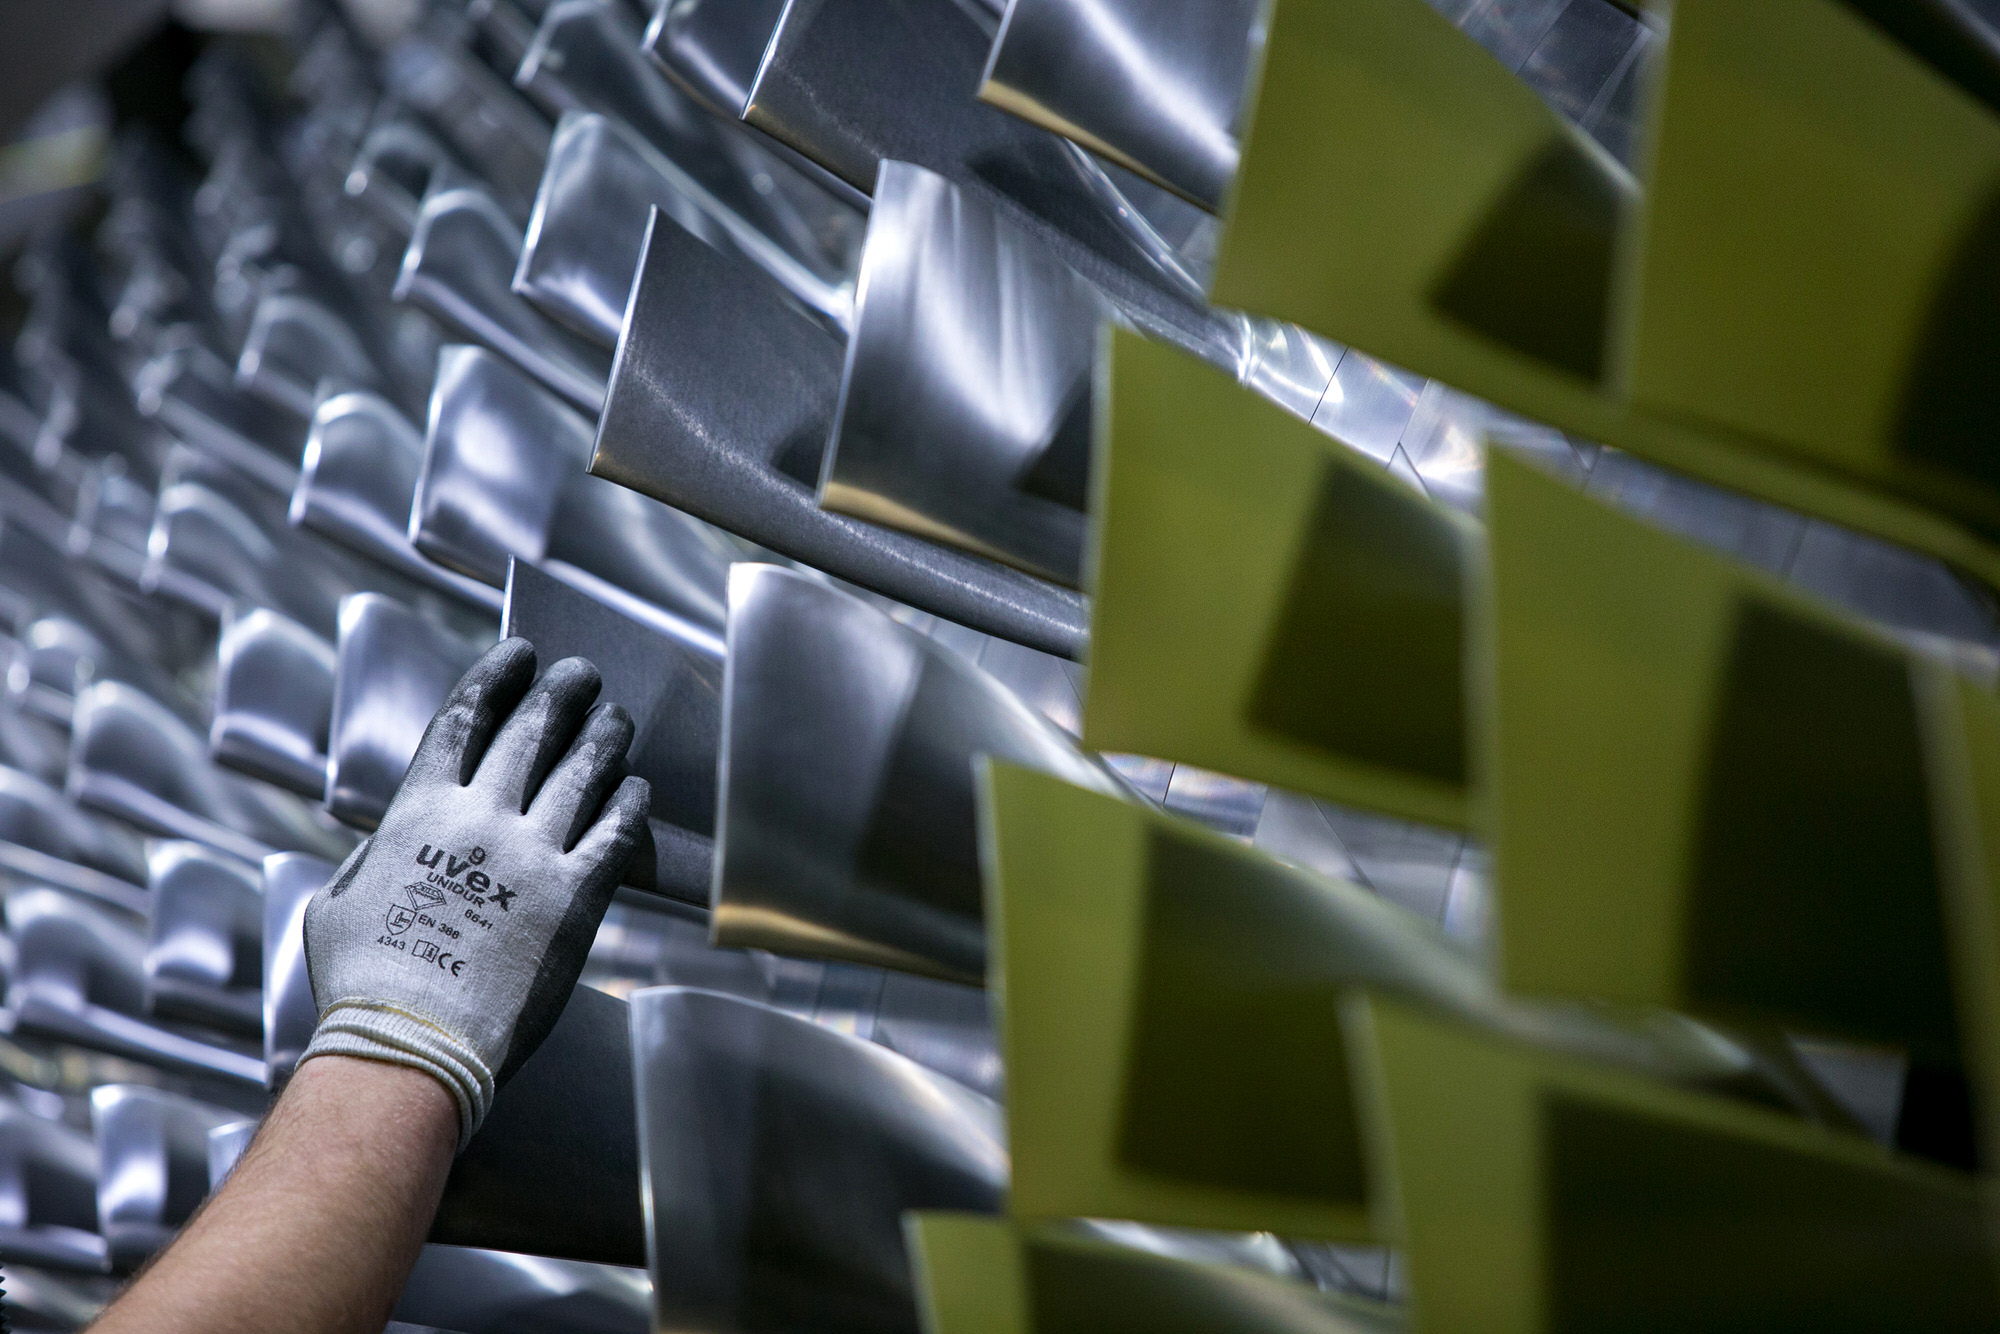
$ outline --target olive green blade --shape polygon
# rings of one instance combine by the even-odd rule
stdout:
[[[1925,8],[1833,0],[1683,0],[1676,4],[1657,103],[1626,379],[1637,411],[1686,420],[1739,441],[1739,448],[1789,455],[1940,510],[1991,537],[2000,531],[2000,379],[1991,370],[2000,359],[2000,117],[1858,11]]]
[[[1927,731],[1906,649],[1759,574],[1611,510],[1500,450],[1487,463],[1491,574],[1491,809],[1503,981],[1519,990],[1645,1004],[1906,1048],[1917,1063],[1957,1064],[1959,1047],[1945,932],[1945,858],[1936,838]]]
[[[1017,1228],[1001,1220],[959,1214],[913,1213],[905,1218],[925,1334],[1216,1334],[1399,1334],[1406,1326],[1399,1310],[1365,1300],[1326,1293],[1267,1274],[1131,1249],[1054,1226]]]
[[[1663,59],[1666,114],[1649,106],[1648,135],[1660,137],[1659,168],[1643,191],[1499,64],[1420,0],[1277,0],[1211,292],[1215,302],[1285,319],[1577,435],[1937,556],[2000,586],[2000,467],[1982,443],[1993,434],[2000,295],[1993,286],[2000,191],[2000,122],[1837,0],[1688,0],[1676,8]],[[1823,104],[1854,98],[1836,117]]]
[[[1421,821],[1462,827],[1465,821],[1464,602],[1476,540],[1473,526],[1219,373],[1180,352],[1121,331],[1110,340],[1108,405],[1096,468],[1096,549],[1084,741],[1091,748],[1177,760]]]
[[[1021,1218],[1109,1217],[1170,1225],[1355,1240],[1367,1237],[1366,1188],[1342,1054],[1336,1004],[1343,988],[1363,980],[1457,1001],[1487,993],[1477,965],[1426,922],[1357,887],[1285,865],[1190,824],[1012,766],[989,762],[983,777],[982,843],[993,950],[989,985],[998,997],[1013,1167],[1009,1209]]]
[[[1211,292],[1214,302],[1278,316],[1521,411],[1563,424],[1606,408],[1591,402],[1604,375],[1614,316],[1618,247],[1635,189],[1625,169],[1546,106],[1522,81],[1422,0],[1276,0]]]
[[[1541,1331],[1718,1329],[1775,1330],[1991,1329],[2000,1321],[2000,1283],[1980,1191],[1972,1178],[1889,1153],[1861,1139],[1491,1038],[1404,1002],[1373,995],[1352,999],[1346,1014],[1372,1152],[1385,1180],[1390,1224],[1407,1258],[1413,1331],[1537,1334]]]

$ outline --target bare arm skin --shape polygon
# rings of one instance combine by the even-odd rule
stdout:
[[[433,1077],[413,1069],[349,1057],[327,1056],[302,1064],[223,1187],[129,1289],[90,1327],[94,1334],[380,1334],[414,1264],[437,1207],[456,1147],[460,1118],[452,1097]]]

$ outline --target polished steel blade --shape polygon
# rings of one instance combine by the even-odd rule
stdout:
[[[998,1110],[993,1102],[890,1051],[752,1002],[685,988],[663,987],[635,993],[632,1036],[649,1215],[649,1254],[659,1328],[731,1331],[908,1331],[917,1327],[900,1217],[912,1207],[996,1212],[1005,1190],[1008,1163]]]
[[[859,210],[770,149],[761,137],[705,112],[668,81],[639,50],[640,35],[625,19],[622,6],[605,0],[565,0],[550,7],[516,78],[565,106],[597,112],[622,123],[656,151],[655,166],[672,180],[679,194],[708,218],[711,226],[811,306],[842,324],[862,222]]]
[[[268,1079],[274,1084],[283,1080],[296,1065],[317,1024],[318,1013],[304,959],[302,928],[304,910],[311,897],[332,877],[336,864],[304,853],[279,853],[266,857],[262,864],[262,1027]]]
[[[387,398],[367,391],[350,390],[324,395],[314,410],[298,480],[290,501],[289,521],[341,543],[418,584],[435,588],[475,607],[497,610],[500,596],[489,586],[423,557],[409,539],[409,517],[424,459],[424,437]]]
[[[521,254],[521,232],[491,196],[475,186],[435,189],[424,198],[395,287],[396,299],[411,301],[470,338],[496,351],[579,408],[595,413],[602,404],[610,363],[601,349],[549,320],[512,291],[511,282]]]
[[[967,191],[920,166],[885,160],[878,176],[837,411],[818,491],[822,506],[978,553],[1073,587],[1080,581],[1087,498],[1092,362],[1108,303],[983,195]]]
[[[185,1021],[239,1037],[258,1039],[262,1037],[262,878],[258,867],[196,843],[170,839],[154,844],[148,856],[149,928],[145,960],[147,1012],[163,1019]]]
[[[504,584],[509,557],[541,563],[549,572],[703,652],[719,655],[727,564],[743,552],[735,542],[683,512],[584,472],[591,432],[590,423],[486,349],[456,346],[441,354],[423,465],[410,512],[414,545],[432,559],[496,586]]]
[[[141,1085],[103,1085],[91,1092],[92,1128],[102,1166],[97,1191],[99,1219],[113,1269],[128,1273],[169,1242],[207,1195],[207,1149],[210,1130],[240,1117],[224,1109]]]
[[[1262,44],[1261,0],[1213,0],[1194,4],[1136,0],[1013,0],[991,50],[979,90],[979,98],[1106,156],[1209,211],[1218,212],[1239,160],[1242,105],[1255,49]]]
[[[529,1327],[547,1334],[650,1334],[651,1290],[644,1270],[454,1246],[426,1245],[404,1285],[393,1314],[395,1320],[466,1334],[508,1334]]]
[[[94,1139],[57,1119],[41,1115],[11,1100],[0,1101],[0,1255],[8,1264],[6,1302],[11,1313],[21,1300],[17,1287],[18,1265],[43,1266],[66,1271],[101,1272],[107,1265],[106,1247],[97,1225],[96,1191],[100,1163]]]
[[[82,810],[56,786],[17,769],[0,767],[0,869],[18,881],[53,885],[92,897],[131,914],[144,914],[148,901],[143,887],[147,876],[144,847],[140,839],[124,826]]]
[[[428,723],[458,679],[478,657],[484,646],[467,640],[385,596],[361,592],[342,601],[325,789],[326,810],[335,818],[359,828],[374,829],[393,798]]]
[[[264,1062],[245,1047],[213,1033],[187,1033],[144,1018],[146,935],[133,919],[57,889],[35,887],[10,891],[4,900],[7,929],[18,959],[7,1000],[19,1031],[173,1069],[255,1085],[264,1082]]]
[[[599,422],[591,470],[778,552],[917,608],[1048,651],[1074,656],[1082,650],[1083,604],[1076,594],[991,562],[818,509],[813,495],[838,390],[839,344],[747,261],[717,252],[656,211],[619,351],[610,396]]]
[[[198,841],[254,862],[273,850],[303,850],[338,858],[353,844],[353,836],[329,822],[324,814],[287,792],[218,769],[210,762],[203,737],[150,697],[123,683],[106,681],[93,684],[79,696],[73,722],[67,791],[75,800],[154,832]]]
[[[279,613],[263,607],[239,611],[232,607],[219,633],[213,719],[209,732],[209,752],[216,762],[315,799],[322,795],[325,787],[326,751],[336,661],[333,644]]]
[[[740,118],[767,47],[785,7],[785,0],[685,0],[657,7],[643,37],[643,50],[682,88],[722,117]]]
[[[722,684],[719,639],[698,645],[670,638],[526,564],[511,562],[502,635],[528,638],[544,666],[568,656],[582,656],[597,666],[604,684],[599,699],[624,705],[637,727],[627,758],[628,770],[650,783],[654,867],[648,888],[691,903],[707,904],[711,880]]]
[[[1123,785],[1077,749],[1069,736],[967,660],[826,583],[772,566],[744,564],[732,571],[728,655],[725,661],[720,809],[713,909],[716,942],[881,965],[978,985],[985,979],[985,944],[976,843],[973,759],[988,752],[1102,791],[1118,793]]]

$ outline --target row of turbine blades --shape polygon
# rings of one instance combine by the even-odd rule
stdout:
[[[448,684],[496,634],[591,658],[640,725],[631,762],[654,786],[651,854],[632,867],[568,1013],[464,1156],[400,1319],[472,1330],[542,1312],[553,1329],[878,1330],[1145,1326],[1192,1309],[1220,1328],[1400,1329],[1392,1279],[1355,1280],[1390,1241],[1406,1248],[1419,1307],[1469,1312],[1534,1258],[1467,1267],[1466,1219],[1519,1203],[1505,1232],[1567,1261],[1550,1290],[1595,1320],[1620,1308],[1577,1276],[1726,1265],[1703,1219],[1757,1217],[1774,1266],[1796,1259],[1800,1197],[1848,1188],[1893,1202],[1839,1216],[1848,1236],[1885,1239],[1928,1219],[1945,1258],[1921,1283],[1842,1250],[1815,1301],[1834,1312],[1861,1287],[1959,1302],[1978,1263],[1961,1180],[1876,1153],[1863,1134],[1963,1166],[1964,1150],[1921,1122],[1979,1067],[1944,993],[1988,976],[1866,905],[1853,877],[1883,863],[1860,787],[1911,807],[1910,766],[1817,775],[1848,844],[1809,821],[1660,830],[1658,777],[1576,758],[1628,726],[1620,664],[1660,657],[1601,637],[1652,568],[1771,631],[1710,695],[1683,680],[1680,733],[1748,726],[1731,704],[1819,679],[1829,635],[1892,650],[1829,610],[1645,546],[1632,511],[1698,534],[1922,640],[2000,642],[1986,609],[1938,564],[1825,526],[1827,517],[1912,541],[1910,527],[1773,475],[1695,468],[1818,517],[1722,498],[1285,323],[1211,306],[1212,289],[1656,459],[1699,460],[1466,349],[1464,328],[1542,362],[1578,354],[1543,295],[1480,285],[1524,255],[1478,251],[1450,273],[1382,266],[1366,310],[1327,301],[1321,263],[1406,253],[1382,233],[1329,240],[1269,182],[1396,181],[1401,219],[1446,218],[1458,182],[1392,134],[1285,139],[1343,96],[1328,68],[1391,95],[1352,125],[1395,128],[1405,86],[1452,113],[1482,168],[1556,140],[1583,185],[1625,182],[1634,89],[1663,31],[1599,0],[1504,6],[1355,0],[1336,24],[1326,3],[1084,4],[1076,0],[675,0],[647,19],[618,0],[440,2],[378,60],[333,21],[307,31],[283,89],[218,47],[190,83],[198,181],[156,143],[123,147],[97,232],[51,239],[21,266],[32,311],[0,390],[0,600],[10,664],[0,721],[8,1006],[19,1042],[112,1054],[220,1107],[251,1111],[311,1032],[298,926],[305,899],[384,809]],[[1817,907],[1801,896],[1750,922],[1700,917],[1706,880],[1649,883],[1671,956],[1710,958],[1709,975],[1650,990],[1603,899],[1662,838],[1718,883],[1817,889],[1845,906],[1822,965],[1883,978],[1878,1004],[1725,948]],[[25,1244],[75,1244],[85,1285],[163,1241],[210,1180],[189,1167],[223,1113],[184,1109],[149,1170],[173,1191],[87,1210],[81,1120],[21,1091],[69,1185],[21,1205]],[[1739,1160],[1747,1194],[1704,1194],[1683,1230],[1631,1249],[1572,1205],[1631,1161],[1700,1171]],[[1520,999],[1481,957],[1483,764],[1532,797],[1497,831],[1498,975],[1526,989],[1661,1008]],[[1671,783],[1778,817],[1796,769],[1688,759]],[[1972,696],[1876,746],[1941,774],[1984,718]],[[1601,581],[1533,586],[1503,559],[1549,533],[1592,537],[1547,565]],[[1915,820],[1893,851],[1961,868],[1979,839]],[[1535,640],[1480,640],[1486,616],[1599,648],[1554,671]],[[1625,514],[1544,490],[1489,437],[1585,483]],[[1615,1208],[1660,1211],[1659,1183],[1618,1177]],[[1839,710],[1800,719],[1768,752],[1849,725]],[[1489,730],[1486,691],[1545,726]],[[1501,1193],[1468,1200],[1462,1183],[1527,1163]],[[1977,769],[1946,786],[1954,812],[1982,799]],[[1866,960],[1889,939],[1917,992]],[[1906,1049],[1905,1072],[1839,1043]]]

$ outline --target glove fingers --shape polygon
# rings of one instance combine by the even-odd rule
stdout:
[[[584,659],[571,656],[554,664],[529,690],[498,731],[480,764],[474,781],[493,790],[506,808],[524,813],[546,777],[569,748],[602,685],[596,667]]]
[[[614,885],[647,830],[646,819],[650,804],[650,787],[646,780],[635,775],[625,777],[605,804],[601,813],[569,855],[583,858],[592,863],[595,870],[608,872]]]
[[[634,723],[623,706],[607,702],[594,706],[571,746],[542,785],[530,804],[529,818],[541,825],[564,852],[570,851],[599,814],[605,798],[624,775],[624,761],[634,733]]]
[[[535,654],[527,640],[515,637],[498,642],[462,677],[428,725],[409,768],[404,790],[413,786],[412,780],[448,781],[461,786],[470,781],[502,721],[508,717],[534,680]]]

